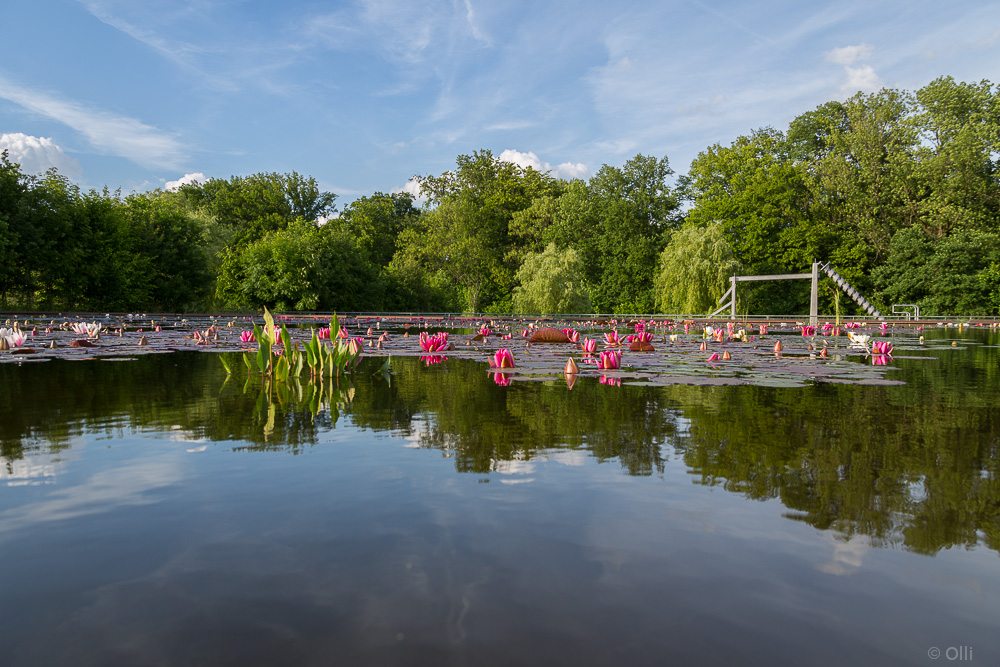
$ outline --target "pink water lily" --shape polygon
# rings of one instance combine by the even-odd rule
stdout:
[[[252,343],[256,342],[254,331],[246,330],[241,332],[240,338],[242,343]]]
[[[529,328],[525,328],[521,333],[521,337],[524,338],[530,338],[531,334],[531,330]]]
[[[601,352],[598,361],[598,369],[618,369],[620,366],[621,356],[621,352],[613,350],[606,350]]]
[[[560,331],[566,334],[570,342],[577,343],[579,339],[579,333],[575,330],[569,328],[565,328]]]
[[[759,327],[759,335],[763,336],[768,334],[768,325],[766,324],[760,324]]]
[[[706,360],[709,362],[717,361],[721,357],[719,357],[718,353],[714,353]]]
[[[364,347],[364,338],[360,337],[354,337],[356,338],[351,338],[348,344],[348,347],[352,355],[359,355]]]
[[[606,346],[614,346],[621,345],[622,341],[619,337],[617,330],[612,331],[612,332],[604,334]]]
[[[429,336],[426,332],[420,332],[419,343],[422,350],[426,352],[434,352],[444,350],[448,347],[448,332],[440,332]]]
[[[585,354],[594,354],[596,347],[596,340],[588,338],[584,338],[582,344],[582,348]]]
[[[317,331],[317,335],[318,339],[323,340],[328,340],[331,336],[331,329],[328,327],[322,327]]]
[[[885,332],[888,328],[888,327],[887,323],[883,322],[879,324],[880,331]]]
[[[814,336],[816,332],[815,327],[810,325],[804,325],[801,330],[802,336]]]
[[[893,346],[891,342],[885,341],[875,341],[872,346],[874,354],[885,355],[892,355]]]
[[[488,326],[482,326],[477,332],[477,334],[486,337],[490,336],[492,332],[491,331]]]
[[[496,351],[491,360],[491,366],[497,368],[513,368],[515,365],[513,357],[509,349],[501,348]]]

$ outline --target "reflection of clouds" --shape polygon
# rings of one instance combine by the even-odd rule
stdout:
[[[97,473],[83,483],[54,492],[47,499],[13,508],[0,513],[0,533],[43,522],[66,520],[101,513],[118,507],[151,504],[156,502],[146,495],[149,491],[174,484],[182,479],[178,465],[173,461],[162,459],[137,463]]]
[[[491,463],[491,471],[503,474],[515,475],[522,474],[531,474],[535,472],[537,465],[533,462],[529,461],[509,460],[493,460]]]
[[[5,482],[7,486],[23,486],[55,483],[55,479],[63,465],[52,461],[46,462],[40,462],[30,459],[8,461],[0,456],[0,482]]]
[[[825,541],[833,546],[833,554],[830,562],[818,564],[817,569],[828,574],[837,575],[849,575],[857,571],[862,565],[864,557],[871,548],[871,542],[867,535],[855,536],[846,540],[830,532],[825,532],[822,537]]]
[[[573,467],[580,467],[586,465],[588,457],[588,452],[577,450],[563,450],[565,451],[550,452],[545,455],[546,459],[562,465]]]

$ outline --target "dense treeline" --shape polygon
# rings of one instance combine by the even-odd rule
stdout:
[[[637,155],[620,167],[604,166],[589,180],[567,181],[499,160],[486,150],[458,157],[455,170],[418,178],[425,204],[419,208],[412,195],[375,193],[336,211],[335,194],[321,191],[314,179],[295,174],[256,174],[123,197],[106,191],[83,193],[60,174],[26,175],[4,155],[0,163],[0,306],[7,308],[178,311],[226,309],[381,310],[524,312],[705,313],[712,308],[733,274],[803,273],[814,260],[827,261],[886,313],[892,303],[916,303],[927,315],[992,314],[1000,310],[1000,89],[989,82],[959,83],[946,76],[915,92],[886,90],[826,104],[796,117],[785,131],[764,128],[704,150],[675,182],[668,159]],[[741,292],[739,310],[751,313],[802,313],[808,309],[808,282],[759,283]],[[855,312],[828,282],[822,289],[822,311]]]

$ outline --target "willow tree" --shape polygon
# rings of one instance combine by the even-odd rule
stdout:
[[[584,284],[584,262],[580,254],[572,248],[560,250],[551,242],[542,253],[530,253],[516,274],[519,285],[514,291],[514,307],[516,311],[524,313],[556,314],[567,313],[590,313],[592,308],[590,296]]]
[[[695,313],[710,312],[725,292],[729,283],[728,278],[739,271],[739,264],[720,223],[711,223],[705,226],[687,226],[675,232],[661,255],[654,288],[657,307],[660,312],[685,313]]]

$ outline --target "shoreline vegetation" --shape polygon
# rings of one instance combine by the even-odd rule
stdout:
[[[1000,88],[989,82],[961,83],[945,76],[914,92],[888,89],[827,103],[796,117],[785,130],[762,128],[699,153],[686,174],[676,175],[667,159],[638,154],[619,167],[603,165],[590,180],[565,181],[497,159],[488,149],[457,157],[455,168],[437,176],[418,176],[423,204],[407,193],[374,193],[337,210],[335,193],[321,191],[315,178],[296,174],[261,173],[124,196],[110,190],[83,192],[55,170],[39,176],[26,174],[4,154],[0,160],[0,311],[19,314],[68,312],[241,313],[260,311],[476,313],[485,318],[521,313],[671,314],[712,312],[733,275],[799,273],[816,260],[828,263],[891,320],[893,304],[915,304],[923,321],[1000,315]],[[792,321],[808,311],[809,285],[765,282],[741,288],[739,314],[770,313]],[[820,311],[849,319],[862,313],[825,277],[820,282]]]

